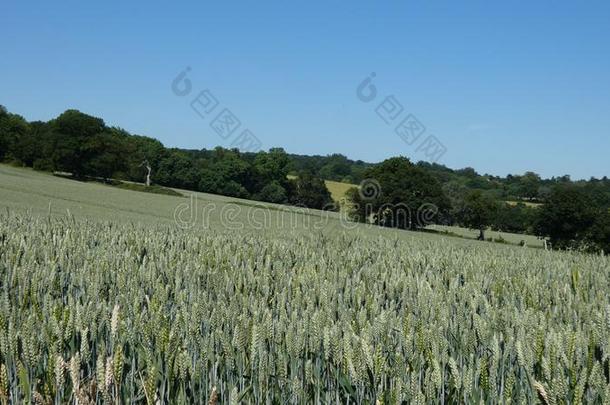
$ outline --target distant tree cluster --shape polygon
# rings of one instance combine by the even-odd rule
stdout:
[[[479,239],[485,239],[485,230],[490,229],[506,232],[534,234],[548,239],[554,247],[610,252],[610,182],[608,178],[573,181],[567,176],[544,179],[534,172],[504,177],[481,175],[471,168],[454,170],[438,164],[423,162],[413,163],[403,157],[392,158],[377,164],[351,160],[340,154],[325,156],[308,156],[287,154],[281,147],[255,153],[243,153],[236,149],[191,150],[166,148],[156,139],[131,134],[120,128],[106,126],[103,120],[74,110],[68,110],[48,122],[30,122],[0,106],[0,161],[11,162],[39,170],[67,172],[78,178],[92,177],[146,182],[150,173],[152,182],[159,185],[282,204],[321,209],[333,209],[335,205],[323,180],[333,180],[357,184],[373,181],[373,191],[354,188],[347,193],[350,214],[354,220],[399,228],[418,229],[433,223],[464,226],[479,231]]]
[[[610,252],[610,213],[609,208],[593,195],[583,189],[571,184],[564,184],[553,189],[545,203],[541,208],[535,224],[536,233],[541,236],[548,237],[553,246],[557,248],[566,248],[590,251],[599,251]]]
[[[405,158],[392,158],[365,170],[366,179],[361,189],[354,188],[348,191],[350,214],[354,220],[405,229],[419,229],[432,223],[462,226],[479,231],[478,239],[485,240],[485,231],[490,228],[498,231],[533,234],[549,240],[554,248],[578,250],[610,252],[610,208],[600,187],[562,182],[551,186],[545,201],[540,207],[529,206],[522,202],[508,202],[494,198],[494,195],[477,188],[471,188],[459,183],[448,181],[444,185],[420,164],[415,165]],[[376,187],[373,193],[367,193],[366,186],[367,181],[375,181]],[[422,214],[422,206],[430,211],[430,206],[434,207],[433,216]]]
[[[291,154],[291,166],[295,173],[303,172],[307,172],[316,177],[329,180],[354,184],[358,184],[365,178],[364,174],[365,170],[373,165],[360,160],[354,161],[341,154],[333,154],[326,156],[308,156]]]
[[[537,173],[527,172],[522,175],[509,175],[505,177],[494,176],[486,174],[482,175],[478,173],[472,168],[467,168],[454,170],[438,164],[419,161],[417,165],[425,169],[444,185],[444,189],[460,190],[458,189],[478,190],[498,201],[522,202],[527,203],[544,203],[548,198],[555,187],[559,185],[571,184],[580,188],[586,193],[592,196],[602,204],[610,205],[610,179],[605,176],[600,179],[592,178],[588,180],[572,181],[569,175],[542,179]]]
[[[295,179],[288,179],[288,172],[293,170],[290,158],[283,149],[276,148],[256,153],[242,153],[235,149],[231,150],[220,148],[195,151],[165,148],[158,140],[143,136],[132,135],[123,129],[106,126],[103,120],[75,110],[68,110],[49,122],[28,122],[21,116],[9,113],[3,106],[0,110],[0,161],[10,161],[39,170],[67,172],[78,178],[95,177],[103,179],[115,179],[146,182],[149,166],[152,182],[160,185],[223,195],[318,209],[333,209],[330,194],[322,180],[308,173],[298,173]]]
[[[397,157],[386,160],[365,170],[364,175],[367,179],[363,181],[361,190],[354,188],[348,191],[348,198],[350,199],[351,215],[354,220],[361,222],[371,222],[378,225],[406,229],[420,229],[433,222],[437,222],[449,211],[450,203],[444,194],[440,182],[424,170],[412,164],[407,158]],[[434,210],[432,218],[427,210]]]

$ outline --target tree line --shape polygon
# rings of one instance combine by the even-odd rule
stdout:
[[[291,170],[291,159],[282,148],[274,148],[256,153],[241,153],[238,149],[188,150],[166,148],[158,140],[145,136],[133,135],[120,128],[106,126],[101,118],[94,117],[75,110],[68,110],[48,122],[28,122],[21,116],[9,113],[3,106],[0,110],[0,161],[9,161],[38,170],[66,172],[77,178],[92,177],[145,182],[150,167],[151,181],[159,185],[275,203],[288,204],[317,209],[332,208],[332,198],[323,180],[315,176],[310,171],[302,170],[294,179],[287,176]]]
[[[48,122],[36,121],[30,122],[0,106],[0,161],[11,162],[38,170],[67,172],[77,178],[92,177],[145,182],[149,173],[153,183],[158,185],[275,203],[319,209],[338,209],[323,180],[332,180],[358,184],[373,180],[377,189],[367,196],[367,189],[353,188],[346,195],[349,213],[354,220],[386,226],[416,229],[431,223],[465,226],[480,231],[479,238],[484,239],[485,229],[536,235],[547,238],[555,247],[610,251],[610,224],[610,182],[608,178],[572,181],[568,175],[544,180],[534,172],[503,177],[479,174],[472,167],[454,170],[438,164],[425,162],[412,163],[405,157],[392,158],[377,164],[351,160],[340,154],[325,156],[309,156],[289,154],[279,147],[254,153],[218,147],[212,150],[190,150],[166,147],[156,139],[132,134],[120,128],[107,126],[102,119],[74,110],[68,110]],[[434,208],[433,215],[422,211],[422,207]]]
[[[449,183],[443,184],[421,165],[413,164],[404,156],[388,159],[365,170],[363,174],[373,185],[370,194],[365,180],[362,188],[352,188],[348,192],[350,216],[357,221],[404,229],[420,229],[432,223],[462,226],[478,230],[480,240],[485,240],[485,231],[489,228],[500,231],[532,234],[548,240],[554,248],[610,252],[610,205],[599,187],[590,187],[575,183],[561,181],[553,184],[543,202],[538,206],[529,206],[522,202],[517,203],[504,201],[481,189],[462,187],[455,188]],[[601,183],[608,184],[607,178]]]

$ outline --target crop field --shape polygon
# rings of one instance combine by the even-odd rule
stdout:
[[[527,246],[541,248],[544,246],[543,241],[535,236],[531,235],[518,234],[506,232],[488,230],[484,232],[486,238],[491,238],[494,240],[504,239],[508,243],[517,245],[523,242],[525,242]],[[476,239],[479,233],[479,231],[456,226],[430,225],[426,228],[442,233],[446,232],[452,234],[465,238]]]
[[[325,184],[332,196],[333,200],[339,202],[345,197],[346,193],[349,189],[355,187],[359,187],[353,184],[340,182],[335,181],[325,180]]]
[[[343,224],[339,215],[300,211],[266,204],[269,220],[263,227],[248,215],[263,210],[256,203],[203,194],[190,198],[150,194],[64,179],[0,165],[0,403],[142,403],[274,403],[285,404],[336,403],[394,404],[399,403],[608,403],[610,399],[610,261],[608,257],[495,244],[428,234]],[[206,217],[206,207],[216,209]]]
[[[341,182],[337,181],[328,180],[324,180],[325,185],[331,194],[332,199],[339,204],[344,198],[346,193],[349,189],[354,187],[358,187],[358,185],[354,184]],[[293,175],[288,175],[288,179],[296,179],[297,176]]]

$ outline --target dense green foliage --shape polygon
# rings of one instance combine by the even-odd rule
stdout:
[[[167,149],[157,140],[141,136],[134,136],[121,129],[107,127],[102,119],[90,116],[75,110],[68,110],[55,119],[48,122],[27,123],[22,117],[8,113],[3,108],[0,112],[0,160],[15,160],[24,165],[43,170],[67,172],[78,178],[97,177],[144,182],[146,169],[143,163],[148,162],[151,167],[153,182],[159,185],[277,203],[294,204],[311,208],[329,207],[327,199],[320,203],[320,194],[328,194],[323,182],[314,179],[308,174],[305,179],[294,181],[287,178],[292,160],[282,149],[276,148],[254,154],[220,148],[209,151],[188,151],[176,149]],[[311,190],[312,195],[305,194]]]
[[[368,178],[362,182],[360,189],[353,188],[346,194],[350,202],[348,208],[352,220],[405,229],[417,229],[433,223],[440,224],[458,225],[479,231],[478,239],[485,240],[485,230],[489,228],[512,233],[528,233],[549,239],[555,248],[573,248],[590,251],[610,251],[610,211],[604,200],[586,188],[571,184],[560,184],[552,188],[542,208],[527,207],[524,203],[513,204],[495,200],[492,195],[478,189],[472,189],[449,182],[443,186],[428,172],[404,158],[392,158],[363,171]]]
[[[367,178],[359,190],[354,189],[350,191],[349,196],[351,200],[351,215],[354,220],[361,222],[372,222],[379,225],[407,229],[417,229],[439,220],[448,211],[450,202],[445,196],[440,183],[426,171],[412,164],[408,159],[400,157],[389,159],[365,170],[364,174]],[[433,218],[429,222],[423,221],[420,217],[426,207],[434,208]]]
[[[495,201],[491,198],[478,190],[474,190],[469,192],[464,199],[460,212],[458,214],[458,222],[471,229],[476,229],[480,231],[479,240],[485,240],[484,232],[492,223],[497,207]]]
[[[610,212],[607,207],[590,198],[573,185],[566,185],[554,189],[547,201],[540,210],[537,220],[536,231],[541,235],[548,237],[554,246],[560,248],[579,248],[587,250],[603,250],[610,253]]]
[[[422,162],[411,164],[406,158],[393,158],[379,164],[352,161],[341,155],[319,156],[291,155],[279,148],[253,153],[233,149],[195,150],[167,149],[156,139],[133,135],[119,128],[108,128],[101,119],[73,110],[68,110],[49,122],[30,122],[2,107],[0,111],[0,161],[10,161],[40,170],[68,172],[77,177],[92,177],[143,182],[146,177],[145,161],[150,163],[153,183],[164,186],[269,202],[323,209],[337,209],[322,179],[355,182],[372,180],[381,184],[381,193],[372,200],[360,201],[361,193],[353,189],[347,196],[356,208],[354,218],[386,226],[414,229],[432,223],[463,226],[483,230],[487,227],[508,232],[531,233],[552,239],[555,247],[563,248],[580,246],[592,250],[608,250],[607,211],[610,207],[610,182],[609,178],[572,182],[568,176],[543,180],[533,171],[520,176],[499,177],[479,174],[472,168],[453,170],[441,165]],[[571,205],[578,213],[562,217],[565,224],[560,224],[561,199],[553,198],[557,189],[569,185],[578,196]],[[435,207],[435,216],[419,212],[423,206]],[[544,204],[544,214],[534,204]],[[478,204],[492,200],[493,204]]]
[[[305,171],[310,173],[319,178],[341,182],[357,184],[366,178],[365,170],[373,165],[362,161],[353,161],[340,154],[333,154],[326,156],[320,156],[318,155],[310,156],[291,154],[292,168],[295,174]]]
[[[215,386],[218,403],[441,403],[534,403],[541,395],[551,403],[599,403],[610,398],[608,375],[610,355],[610,303],[607,292],[610,264],[608,257],[490,245],[464,245],[445,239],[411,238],[407,241],[343,233],[306,235],[283,230],[252,233],[187,232],[170,226],[158,227],[9,214],[0,214],[0,399],[14,403],[199,403],[207,403]]]
[[[205,185],[212,185],[214,192],[243,195],[244,191],[234,183],[244,171],[230,172],[223,171],[221,176],[201,176],[202,169],[217,170],[218,161],[225,158],[234,163],[236,157],[230,153],[220,154],[207,150],[165,149],[161,143],[154,139],[130,134],[122,129],[102,127],[102,132],[108,133],[88,144],[77,144],[80,136],[90,135],[100,129],[101,120],[72,110],[67,111],[54,120],[47,122],[28,122],[18,115],[8,113],[3,106],[0,110],[0,160],[15,160],[27,166],[47,170],[61,170],[56,166],[63,161],[67,169],[78,162],[69,162],[76,156],[88,156],[96,159],[88,169],[100,175],[103,171],[135,181],[142,181],[144,171],[140,164],[147,158],[153,165],[153,179],[167,185],[195,190],[200,188],[199,182],[202,177]],[[433,176],[446,187],[454,189],[465,188],[469,190],[478,189],[498,200],[544,202],[555,186],[563,184],[574,184],[606,206],[610,206],[610,181],[607,177],[585,181],[571,181],[568,175],[544,180],[534,172],[503,177],[479,174],[472,167],[454,170],[438,164],[420,161],[416,165]],[[364,173],[374,164],[351,160],[340,154],[325,156],[308,156],[288,154],[285,167],[277,169],[296,176],[303,172],[307,172],[318,178],[357,184],[368,177]],[[236,155],[239,162],[253,164],[259,154],[246,152]],[[253,186],[239,183],[251,195]],[[219,185],[226,179],[230,184],[226,188]],[[64,140],[57,138],[65,130]],[[114,159],[118,154],[123,159]],[[214,165],[208,160],[215,160]],[[261,179],[254,179],[253,184]]]
[[[330,194],[323,180],[315,177],[308,172],[304,172],[297,178],[295,182],[294,197],[293,202],[295,205],[319,209],[334,209],[335,206]]]
[[[596,179],[572,181],[569,175],[547,179],[543,179],[535,173],[527,172],[522,175],[510,175],[503,177],[477,173],[473,168],[467,168],[454,170],[435,163],[417,162],[419,166],[425,168],[447,187],[454,190],[465,188],[470,190],[477,189],[499,201],[520,201],[534,203],[542,203],[547,199],[553,188],[559,185],[572,184],[576,186],[588,195],[593,196],[602,204],[610,206],[610,179],[605,176],[601,179]]]
[[[494,211],[495,213],[492,220],[491,227],[494,230],[513,233],[534,234],[534,228],[536,219],[538,215],[538,208],[529,207],[523,203],[520,202],[515,204],[507,203],[501,203],[497,204]]]

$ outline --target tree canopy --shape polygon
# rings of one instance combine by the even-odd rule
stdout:
[[[537,235],[548,238],[555,248],[578,248],[588,250],[602,250],[609,251],[610,245],[610,214],[607,207],[574,185],[566,184],[555,188],[545,204],[541,207],[536,226]]]
[[[68,172],[79,178],[90,177],[145,182],[150,168],[152,182],[159,185],[243,198],[322,209],[331,207],[333,202],[324,180],[342,181],[362,185],[347,192],[352,219],[379,225],[417,229],[432,223],[456,224],[479,230],[481,239],[486,228],[507,232],[533,233],[552,242],[555,248],[577,248],[595,251],[610,251],[610,181],[608,177],[574,181],[567,175],[545,179],[533,172],[502,177],[478,173],[474,168],[452,169],[435,163],[421,162],[413,163],[404,157],[391,158],[377,164],[350,159],[340,154],[306,156],[290,154],[278,147],[255,153],[223,148],[194,150],[167,148],[156,139],[131,133],[121,128],[107,126],[103,119],[70,108],[49,122],[36,121],[30,122],[0,105],[0,161],[31,167],[38,170]]]
[[[442,189],[440,182],[420,167],[413,165],[406,157],[397,157],[388,159],[376,165],[365,170],[364,174],[366,178],[362,183],[361,190],[353,190],[348,194],[352,201],[351,214],[353,218],[363,222],[369,221],[379,225],[395,227],[405,229],[420,228],[438,220],[439,215],[448,211],[450,204]],[[427,210],[424,221],[421,210]],[[435,211],[431,217],[430,211]]]
[[[460,224],[471,229],[475,229],[479,231],[479,240],[485,240],[484,231],[492,224],[497,208],[497,204],[493,199],[483,193],[479,190],[471,190],[466,196],[464,200],[463,206],[458,216],[458,220]]]

